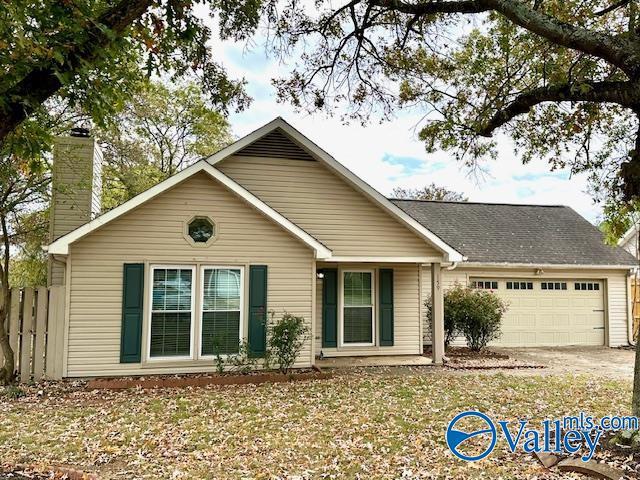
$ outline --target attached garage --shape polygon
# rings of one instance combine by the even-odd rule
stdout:
[[[442,277],[445,290],[456,283],[493,290],[510,304],[503,321],[502,338],[495,344],[512,347],[580,345],[604,345],[613,347],[628,344],[631,318],[630,295],[630,273],[638,260],[621,248],[607,245],[598,229],[570,208],[563,206],[522,205],[435,201],[394,200],[394,203],[466,257],[465,261],[445,267]],[[425,265],[422,270],[422,291],[425,300],[430,293],[430,267]],[[423,322],[423,342],[430,343],[429,327]]]
[[[494,292],[509,303],[509,308],[503,320],[502,337],[495,343],[502,346],[545,346],[568,345],[605,345],[605,319],[604,282],[600,280],[570,279],[542,279],[536,278],[482,279],[470,277],[471,286],[497,286]]]

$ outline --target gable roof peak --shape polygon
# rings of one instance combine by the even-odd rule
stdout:
[[[254,208],[289,232],[315,251],[316,259],[329,259],[332,255],[332,251],[304,230],[256,197],[250,192],[220,171],[202,159],[120,205],[89,222],[60,237],[48,245],[47,250],[49,254],[56,254],[67,255],[69,251],[69,246],[92,232],[147,202],[180,183],[198,173],[203,172],[249,204]]]
[[[424,240],[443,253],[447,261],[454,262],[459,262],[465,259],[462,254],[431,231],[422,225],[359,177],[339,162],[327,152],[287,122],[281,116],[276,118],[225,148],[205,159],[209,164],[214,165],[235,154],[278,128],[282,129],[287,136],[303,150],[307,152],[314,158],[325,165],[332,171],[358,191]]]

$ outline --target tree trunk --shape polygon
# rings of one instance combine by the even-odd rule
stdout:
[[[634,380],[633,392],[632,405],[632,415],[640,418],[640,342],[636,340],[636,353],[635,357]]]
[[[10,303],[9,270],[10,258],[10,252],[9,231],[7,227],[7,218],[4,212],[0,212],[0,232],[2,235],[3,255],[0,264],[0,350],[2,350],[4,359],[3,365],[0,369],[0,384],[8,384],[13,381],[15,372],[14,353],[9,341],[8,328],[8,322]]]
[[[0,368],[0,384],[6,385],[10,383],[14,380],[15,367],[14,356],[14,352],[9,342],[8,329],[9,297],[9,292],[3,288],[0,287],[0,291],[3,295],[0,299],[0,350],[2,351],[3,361],[2,368]]]
[[[636,345],[636,350],[634,370],[634,381],[632,403],[632,415],[640,418],[640,342],[638,341],[640,338],[640,333],[635,337]],[[637,235],[636,244],[635,248],[636,252],[636,257],[638,260],[638,268],[640,268],[640,235]],[[634,286],[633,292],[634,292],[632,301],[635,308],[636,302],[635,295],[639,288]],[[632,336],[636,335],[635,328],[635,318],[632,318],[633,325],[632,330]],[[634,225],[636,229],[640,228],[640,222],[636,221],[635,220]],[[634,277],[634,281],[637,283],[639,279],[637,273]]]
[[[15,372],[14,353],[9,343],[8,338],[5,334],[0,337],[0,350],[2,350],[4,362],[3,366],[0,370],[0,385],[6,385],[10,384],[14,381],[15,377]]]

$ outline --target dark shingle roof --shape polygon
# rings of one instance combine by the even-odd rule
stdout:
[[[598,229],[569,207],[532,205],[492,204],[465,202],[448,202],[392,199],[391,201],[420,223],[473,262],[541,264],[610,265],[637,265],[637,260],[623,249],[606,245],[602,234]]]

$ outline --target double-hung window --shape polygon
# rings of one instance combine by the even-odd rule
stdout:
[[[342,343],[348,345],[374,345],[374,318],[373,271],[359,271],[357,272],[343,272],[343,302]]]
[[[150,314],[148,330],[148,360],[192,360],[218,354],[232,354],[238,352],[243,330],[243,268],[236,266],[177,266],[151,265],[151,287]]]
[[[153,266],[152,271],[152,289],[149,346],[149,358],[188,358],[192,356],[193,324],[192,320],[194,308],[193,296],[194,284],[194,267],[170,266]]]
[[[218,354],[230,354],[238,352],[241,335],[242,277],[242,270],[237,267],[202,267],[202,284],[201,345],[200,352],[202,356]]]

